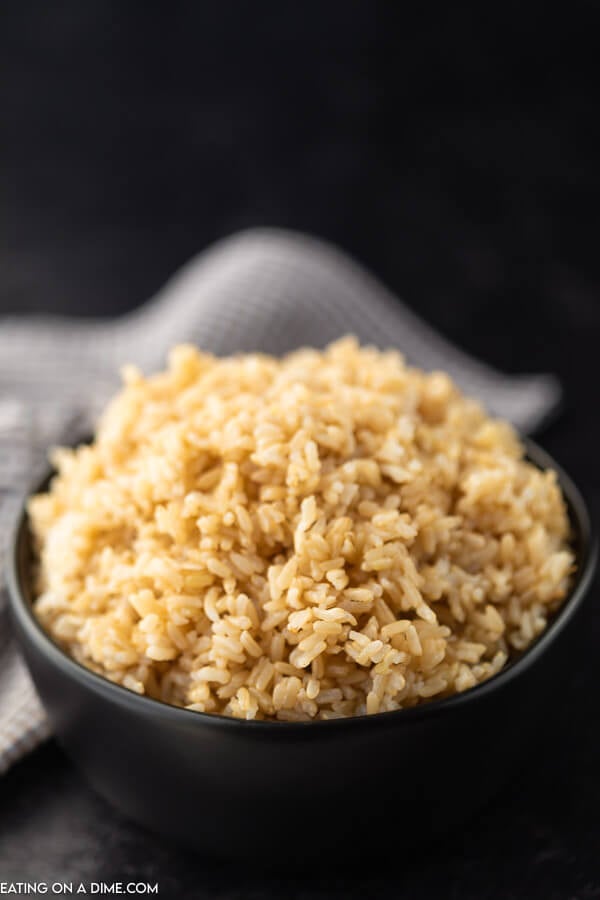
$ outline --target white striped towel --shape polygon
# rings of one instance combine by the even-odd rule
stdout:
[[[468,356],[435,332],[371,276],[334,247],[301,235],[262,229],[241,233],[212,247],[186,265],[155,298],[133,312],[114,320],[71,320],[46,317],[0,319],[0,543],[5,539],[21,497],[51,444],[67,440],[93,426],[94,417],[118,383],[118,367],[130,361],[149,371],[162,367],[167,349],[178,341],[192,342],[217,354],[256,350],[281,353],[303,344],[321,346],[347,332],[382,347],[393,346],[403,351],[409,361],[425,369],[446,369],[465,391],[480,398],[492,412],[509,419],[524,432],[535,430],[556,407],[560,398],[560,386],[552,375],[505,376]],[[0,593],[0,773],[50,734],[50,727],[9,632],[4,596]]]

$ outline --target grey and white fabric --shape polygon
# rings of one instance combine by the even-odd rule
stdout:
[[[0,584],[2,580],[2,555],[15,513],[35,473],[41,470],[49,445],[72,441],[91,430],[99,410],[118,385],[118,368],[131,361],[148,373],[163,366],[168,348],[179,342],[191,342],[216,354],[258,350],[279,354],[304,344],[320,347],[344,334],[354,333],[364,342],[401,349],[408,361],[425,369],[446,369],[466,392],[481,399],[491,412],[508,419],[524,432],[535,431],[558,406],[561,387],[552,375],[505,376],[469,356],[443,338],[355,262],[330,245],[305,236],[276,230],[256,229],[228,238],[197,256],[169,281],[156,297],[134,311],[114,320],[79,320],[44,317],[0,319]],[[9,631],[5,597],[0,592],[0,773],[49,735],[50,728]]]

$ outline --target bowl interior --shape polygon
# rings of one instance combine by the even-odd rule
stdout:
[[[494,689],[509,678],[516,677],[524,667],[532,664],[567,624],[581,604],[594,573],[597,554],[597,548],[585,502],[571,479],[549,455],[530,439],[524,439],[528,459],[540,468],[552,468],[556,471],[567,504],[572,533],[571,543],[577,560],[577,568],[569,595],[550,620],[546,629],[523,651],[513,654],[501,671],[489,679],[461,693],[406,709],[341,719],[323,720],[312,722],[278,722],[258,720],[243,721],[220,715],[186,710],[130,691],[89,670],[69,656],[43,628],[33,612],[34,593],[31,574],[34,562],[34,551],[24,502],[15,526],[8,561],[8,587],[14,615],[29,637],[45,652],[50,653],[77,678],[103,690],[115,692],[115,698],[126,695],[129,702],[151,704],[176,715],[192,716],[199,720],[219,721],[233,727],[292,729],[339,727],[340,723],[378,720],[383,717],[400,716],[405,720],[434,713],[439,709],[467,701],[472,697]],[[36,483],[28,495],[46,490],[54,474],[52,470]]]

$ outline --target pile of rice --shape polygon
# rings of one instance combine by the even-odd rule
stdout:
[[[48,493],[33,497],[28,508],[39,554],[36,613],[48,632],[79,662],[126,688],[188,709],[249,719],[311,720],[395,710],[463,691],[499,672],[512,652],[524,649],[540,633],[566,593],[574,563],[565,504],[554,471],[541,471],[524,460],[524,449],[509,424],[490,419],[475,402],[463,396],[445,374],[408,369],[399,353],[363,348],[348,337],[321,351],[304,349],[279,359],[257,354],[218,359],[185,345],[172,350],[167,371],[146,379],[132,366],[124,371],[125,387],[104,413],[93,445],[55,451],[57,474]]]

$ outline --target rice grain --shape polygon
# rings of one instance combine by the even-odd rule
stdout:
[[[105,411],[92,444],[53,453],[57,473],[48,492],[32,498],[28,509],[39,556],[35,610],[47,631],[80,663],[129,689],[188,709],[248,719],[313,720],[399,709],[463,691],[492,676],[539,635],[567,593],[574,564],[567,513],[554,471],[541,471],[527,461],[520,440],[508,424],[490,419],[477,403],[463,396],[444,373],[427,374],[407,367],[398,352],[382,353],[347,337],[322,351],[303,349],[278,360],[261,354],[219,359],[184,345],[172,350],[167,371],[147,378],[130,366],[124,372],[124,388]]]

